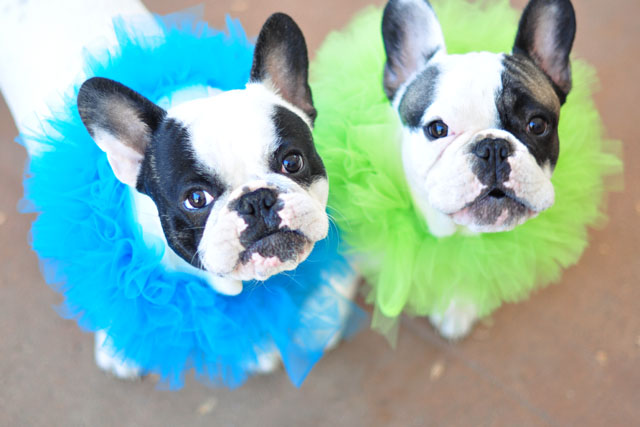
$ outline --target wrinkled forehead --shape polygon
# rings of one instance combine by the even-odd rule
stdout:
[[[471,131],[500,126],[500,119],[497,105],[505,105],[512,110],[519,107],[518,103],[529,103],[533,101],[554,114],[558,114],[560,107],[559,100],[544,73],[529,60],[522,57],[484,52],[474,52],[461,55],[443,55],[434,59],[425,70],[421,72],[408,85],[396,100],[399,113],[405,125],[414,128],[422,127],[434,120],[443,120],[452,130]]]
[[[497,124],[496,96],[502,89],[503,55],[484,52],[477,52],[463,55],[443,55],[433,60],[407,87],[398,104],[398,109],[404,124],[413,127],[421,127],[434,120],[443,120],[452,128],[468,129],[470,125],[488,127]]]
[[[241,185],[248,180],[259,178],[268,173],[270,156],[277,148],[278,142],[277,131],[274,119],[278,98],[265,90],[255,87],[250,89],[222,92],[214,96],[185,102],[169,110],[169,116],[178,120],[187,128],[192,149],[199,164],[224,179],[226,183],[233,187]]]

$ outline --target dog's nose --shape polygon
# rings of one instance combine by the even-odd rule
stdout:
[[[243,195],[237,200],[235,208],[239,215],[249,222],[255,222],[255,220],[260,220],[269,228],[277,228],[281,218],[277,215],[275,206],[279,195],[274,190],[266,188],[261,188]]]
[[[476,156],[484,161],[497,167],[507,159],[511,154],[511,146],[509,142],[503,139],[497,139],[487,138],[478,142],[474,147],[473,152]]]
[[[472,150],[473,154],[477,157],[476,167],[474,171],[480,180],[486,185],[493,185],[507,181],[509,177],[511,170],[510,166],[507,160],[512,153],[512,149],[511,145],[508,141],[503,139],[486,138],[476,143]]]

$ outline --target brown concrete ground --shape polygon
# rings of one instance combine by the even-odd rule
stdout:
[[[320,362],[300,390],[290,385],[283,373],[253,379],[238,391],[212,390],[192,381],[180,392],[156,391],[153,378],[135,383],[120,382],[103,374],[93,364],[92,337],[79,331],[74,323],[59,318],[52,309],[61,299],[43,283],[36,260],[27,243],[30,217],[16,214],[16,206],[22,193],[21,178],[26,152],[12,141],[16,131],[5,104],[0,104],[0,425],[128,426],[167,425],[262,425],[267,426],[364,425],[640,425],[640,167],[640,142],[637,133],[640,66],[640,3],[636,0],[575,0],[579,27],[575,50],[598,68],[602,89],[595,98],[611,136],[625,141],[626,191],[610,197],[610,221],[606,228],[591,232],[592,243],[579,265],[566,271],[561,283],[537,293],[527,303],[505,306],[462,343],[450,344],[439,338],[424,320],[405,320],[396,350],[390,349],[380,336],[368,331],[338,348]],[[292,14],[306,34],[312,52],[330,29],[342,27],[356,10],[369,3],[365,0],[328,0],[313,2],[290,0],[210,0],[206,2],[206,16],[213,24],[222,24],[224,13],[232,11],[253,35],[270,12],[281,10]],[[147,0],[150,10],[163,13],[186,7],[198,1]],[[513,2],[520,8],[526,1],[518,0]]]

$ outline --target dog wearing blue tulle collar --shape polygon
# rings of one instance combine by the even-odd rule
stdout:
[[[314,147],[311,131],[316,113],[307,79],[308,61],[304,37],[294,21],[284,14],[274,14],[264,23],[254,50],[239,24],[228,19],[228,33],[220,32],[184,16],[155,19],[162,34],[150,38],[123,19],[115,22],[118,49],[86,56],[88,79],[74,88],[65,98],[65,109],[47,120],[46,132],[24,135],[44,147],[40,155],[31,157],[25,187],[29,210],[40,213],[33,226],[33,247],[42,260],[45,277],[65,295],[64,313],[88,330],[96,331],[96,360],[100,367],[120,377],[135,378],[146,372],[156,372],[170,388],[182,386],[185,372],[193,368],[196,377],[211,383],[237,386],[253,373],[273,370],[281,359],[293,383],[299,385],[327,347],[343,334],[348,335],[361,324],[362,314],[351,306],[356,277],[336,249],[340,241],[326,214],[328,184],[324,166]]]

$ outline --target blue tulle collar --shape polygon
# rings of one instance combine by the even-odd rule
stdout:
[[[48,132],[25,136],[51,148],[30,161],[25,182],[27,211],[40,213],[32,228],[33,246],[41,260],[46,280],[65,296],[64,315],[75,320],[86,330],[106,329],[120,355],[134,361],[145,369],[157,373],[170,387],[181,387],[186,371],[193,368],[196,376],[206,382],[236,386],[244,382],[261,354],[277,349],[293,383],[299,385],[322,354],[326,344],[340,329],[353,306],[332,288],[329,278],[353,274],[344,259],[337,255],[338,236],[334,229],[326,240],[318,243],[309,258],[294,271],[278,275],[263,283],[246,283],[242,294],[233,297],[217,294],[200,279],[189,274],[167,271],[161,264],[163,247],[145,245],[139,225],[134,222],[127,189],[114,176],[104,155],[91,139],[81,122],[75,104],[77,85],[64,100],[64,108],[47,121]],[[186,14],[156,20],[162,31],[162,37],[145,37],[139,29],[123,20],[115,22],[118,50],[87,55],[87,76],[101,76],[117,80],[156,101],[186,86],[206,85],[226,90],[243,88],[249,77],[253,48],[238,21],[227,20],[228,33],[216,31]],[[352,314],[351,331],[363,324],[363,314],[357,310]]]

